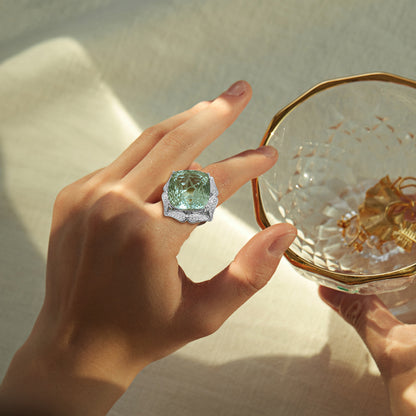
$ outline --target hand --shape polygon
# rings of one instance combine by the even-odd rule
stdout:
[[[388,390],[391,408],[393,415],[407,416],[416,414],[416,325],[407,325],[401,322],[391,314],[387,308],[377,296],[369,296],[353,295],[340,292],[321,286],[319,292],[321,298],[355,328],[363,340],[377,364]]]
[[[234,121],[250,100],[252,90],[246,82],[238,82],[212,102],[204,102],[147,130],[113,163],[65,188],[58,196],[54,208],[47,264],[46,293],[43,307],[31,335],[12,362],[2,387],[3,397],[20,396],[20,402],[36,403],[58,414],[105,414],[144,366],[171,353],[190,341],[211,334],[241,305],[267,283],[274,272],[283,253],[293,241],[296,231],[291,225],[275,225],[257,234],[238,254],[228,267],[210,280],[195,284],[178,265],[176,257],[183,243],[195,227],[164,216],[161,200],[162,189],[172,171],[194,167],[193,160]],[[250,150],[205,168],[215,179],[219,192],[219,204],[227,199],[246,182],[270,169],[277,159],[277,152],[269,147]]]

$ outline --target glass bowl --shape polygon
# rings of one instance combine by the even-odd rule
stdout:
[[[363,294],[381,293],[407,288],[416,278],[416,130],[416,82],[399,76],[383,73],[373,73],[326,81],[316,86],[278,112],[270,124],[260,145],[272,145],[279,150],[279,160],[273,168],[252,182],[257,221],[262,228],[278,223],[287,222],[297,226],[298,236],[285,255],[300,274],[321,284],[338,290]]]

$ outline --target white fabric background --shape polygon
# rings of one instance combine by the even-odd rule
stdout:
[[[236,79],[247,79],[254,88],[253,101],[234,125],[198,159],[203,165],[258,145],[272,114],[307,89],[324,79],[379,70],[416,78],[415,22],[416,8],[414,1],[360,0],[256,0],[184,0],[168,1],[64,0],[22,1],[5,0],[0,3],[0,372],[2,377],[15,350],[26,338],[42,302],[45,257],[52,206],[55,195],[65,184],[109,162],[144,128],[203,99],[212,99]],[[214,335],[189,345],[177,353],[146,368],[109,414],[113,415],[388,415],[388,403],[378,371],[356,334],[316,297],[316,286],[300,277],[284,261],[271,283],[242,308]],[[224,267],[258,228],[254,219],[250,186],[246,186],[216,212],[215,221],[198,228],[180,254],[181,265],[196,280],[207,278]]]

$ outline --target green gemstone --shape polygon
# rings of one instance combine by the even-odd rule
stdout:
[[[208,174],[206,173],[194,170],[184,170],[173,172],[168,185],[168,196],[170,204],[177,209],[192,210],[204,208],[207,204],[210,196],[210,179]]]

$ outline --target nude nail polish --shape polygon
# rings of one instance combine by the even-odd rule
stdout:
[[[247,90],[247,85],[245,81],[237,81],[237,82],[230,86],[228,90],[224,93],[227,95],[234,96],[242,96]]]
[[[280,236],[274,241],[273,242],[268,249],[269,253],[276,257],[281,257],[283,254],[289,247],[294,240],[296,236],[296,232],[294,231],[290,231]]]
[[[276,157],[277,153],[277,151],[274,147],[270,146],[262,146],[255,150],[257,151],[257,152],[262,154],[267,157],[272,158]]]

